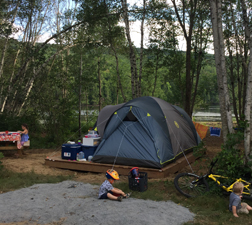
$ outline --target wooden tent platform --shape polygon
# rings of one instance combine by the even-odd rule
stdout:
[[[112,167],[112,164],[106,164],[96,163],[85,161],[73,161],[63,160],[59,155],[49,158],[45,159],[45,165],[52,167],[66,169],[91,172],[103,173]],[[181,157],[174,162],[168,165],[161,169],[146,168],[140,167],[138,168],[142,172],[147,172],[149,178],[164,178],[168,176],[169,174],[173,174],[188,165],[187,161],[186,161],[185,157]],[[128,175],[129,172],[132,167],[132,166],[119,165],[115,165],[114,168],[120,175]],[[196,159],[193,155],[193,153],[190,153],[186,155],[189,162],[190,163],[194,162]]]

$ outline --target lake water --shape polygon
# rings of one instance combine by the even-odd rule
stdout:
[[[210,106],[206,108],[203,108],[195,109],[192,116],[193,116],[194,121],[203,121],[216,122],[221,121],[220,108],[219,106]],[[84,116],[84,118],[87,114],[88,112],[88,116],[94,116],[94,117],[98,116],[99,112],[96,108],[95,110],[87,110],[89,111],[83,110],[81,112],[81,116]],[[233,113],[233,117],[235,117],[234,115]]]
[[[99,110],[81,110],[81,116],[87,116],[85,115],[92,116],[98,116],[99,114]]]
[[[219,106],[211,106],[207,108],[201,108],[194,110],[193,115],[194,121],[205,121],[214,122],[221,121],[220,108]],[[233,117],[236,117],[234,116],[236,115],[232,114]]]

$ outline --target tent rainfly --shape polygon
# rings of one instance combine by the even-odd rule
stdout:
[[[161,168],[173,161],[177,158],[189,152],[189,150],[198,145],[201,140],[195,129],[194,125],[191,119],[185,111],[179,107],[171,104],[159,98],[146,96],[134,99],[126,103],[115,105],[109,105],[103,108],[100,112],[96,123],[98,131],[101,137],[101,142],[94,155],[92,161],[99,163],[124,165],[154,168]]]

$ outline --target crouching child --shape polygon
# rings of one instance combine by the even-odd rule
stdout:
[[[117,172],[117,171],[111,169],[106,172],[106,176],[107,180],[104,181],[100,187],[99,192],[99,199],[109,199],[113,200],[122,201],[123,198],[126,198],[130,196],[130,193],[126,194],[121,190],[113,187],[112,184],[116,181],[114,180],[119,180],[119,176]]]

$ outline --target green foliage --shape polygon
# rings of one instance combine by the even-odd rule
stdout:
[[[0,172],[3,168],[3,166],[1,160],[0,163]],[[0,161],[4,156],[2,152],[1,151],[0,154]]]
[[[228,134],[226,143],[222,145],[222,150],[221,152],[217,154],[216,158],[218,159],[217,166],[217,173],[230,178],[249,177],[251,177],[251,170],[248,166],[244,165],[244,154],[239,148],[240,145],[244,139],[244,128],[247,124],[241,122],[238,124],[243,125],[236,128],[235,133],[231,134]]]
[[[205,145],[203,141],[201,141],[198,146],[194,147],[193,150],[193,155],[196,157],[201,157],[205,155],[206,151],[207,150]]]
[[[6,114],[0,114],[0,131],[6,131],[4,130],[13,131],[21,130],[21,126],[24,122],[25,123],[28,125],[28,129],[29,131],[31,126],[32,128],[32,132],[40,132],[41,130],[41,126],[37,118],[37,115],[33,113],[27,113],[26,115],[18,116],[19,117],[15,116]]]
[[[6,131],[4,130],[14,131],[21,130],[21,125],[24,123],[28,124],[29,135],[31,142],[30,148],[36,149],[39,148],[41,149],[46,148],[55,148],[60,146],[64,143],[70,140],[73,141],[77,141],[79,138],[79,129],[77,119],[78,118],[76,113],[69,109],[65,110],[62,108],[58,108],[43,116],[43,120],[39,120],[39,116],[34,114],[29,115],[25,115],[18,117],[9,116],[9,115],[0,114],[0,131]],[[89,122],[83,120],[81,124],[81,133],[83,134],[87,133],[88,129],[94,126],[97,117],[94,113],[94,115],[89,115]]]
[[[53,176],[47,175],[37,174],[33,171],[25,173],[17,173],[4,169],[0,171],[0,193],[2,192],[6,192],[12,190],[23,188],[30,186],[34,184],[45,183],[56,183],[61,182],[65,180],[67,180],[71,178],[70,176]]]
[[[99,98],[103,107],[109,104],[119,104],[132,99],[131,82],[131,67],[129,55],[129,48],[125,35],[125,29],[118,23],[121,18],[122,6],[120,1],[100,1],[96,0],[78,1],[77,8],[67,8],[64,1],[59,1],[59,11],[58,15],[52,15],[55,6],[49,1],[34,1],[25,1],[19,5],[17,19],[24,29],[30,20],[37,22],[35,27],[42,27],[45,31],[52,18],[57,19],[57,27],[52,27],[50,32],[54,33],[70,26],[73,21],[84,22],[54,38],[55,43],[51,44],[31,43],[36,38],[32,35],[39,33],[30,27],[25,35],[30,39],[24,41],[13,39],[9,39],[4,62],[0,84],[1,89],[0,104],[0,110],[4,100],[7,99],[4,110],[4,114],[0,114],[0,130],[20,130],[21,123],[27,123],[29,127],[29,133],[31,141],[31,148],[52,148],[60,145],[69,139],[74,140],[78,139],[78,110],[89,110],[98,109]],[[143,55],[141,85],[141,96],[153,96],[161,98],[173,104],[184,106],[185,85],[185,71],[186,53],[178,50],[178,38],[180,31],[174,21],[171,8],[166,3],[157,1],[147,1],[145,22],[149,27],[149,49],[143,49]],[[216,75],[213,56],[203,53],[206,60],[202,65],[202,72],[198,87],[198,96],[196,100],[196,105],[214,103],[218,102],[216,87]],[[0,13],[0,21],[2,26],[0,30],[0,54],[2,54],[6,41],[4,37],[8,34],[8,27],[4,25],[3,21],[11,21],[17,1],[4,1],[1,5],[3,9]],[[130,9],[129,20],[142,19],[142,7],[136,5]],[[97,117],[89,118],[81,116],[82,135],[88,128],[94,125]],[[137,71],[140,67],[140,49],[133,46],[136,57]],[[98,72],[98,61],[101,80],[101,97],[99,91]],[[196,70],[195,64],[198,60],[192,55],[193,60],[192,69]],[[197,44],[195,38],[193,38],[194,45]],[[198,33],[197,28],[192,34]],[[12,13],[8,14],[10,8]],[[123,92],[125,98],[121,97]]]

